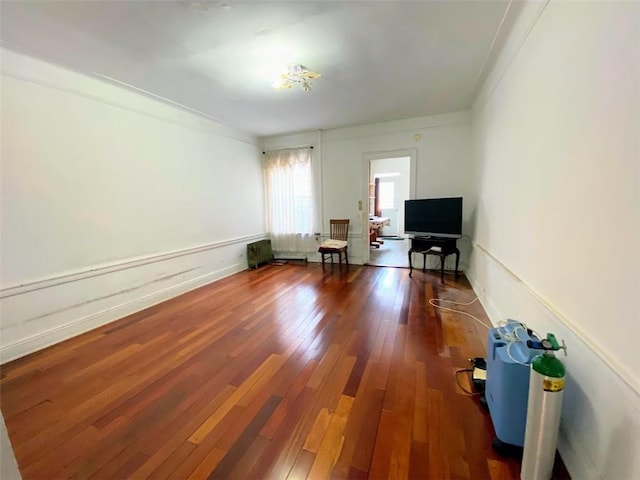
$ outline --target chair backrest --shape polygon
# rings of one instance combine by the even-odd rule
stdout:
[[[330,239],[347,241],[349,221],[349,219],[330,219]]]

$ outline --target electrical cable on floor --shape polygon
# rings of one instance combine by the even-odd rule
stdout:
[[[435,298],[429,299],[429,304],[436,308],[446,311],[462,314],[471,318],[485,328],[490,329],[490,327],[486,325],[478,318],[464,311],[454,309],[440,305],[434,302],[440,302],[454,305],[467,306],[474,303],[479,299],[476,296],[474,299],[468,302],[458,302],[449,300],[437,299]],[[473,369],[462,369],[456,371],[454,376],[455,376],[457,385],[463,392],[469,396],[474,396],[481,395],[481,392],[472,392],[467,390],[460,384],[459,375],[460,373],[469,372],[473,373]]]
[[[459,376],[460,373],[471,372],[472,374],[473,370],[474,369],[470,369],[466,368],[468,369],[462,369],[458,370],[455,372],[456,382],[458,386],[463,392],[469,396],[475,396],[480,395],[483,393],[481,392],[473,392],[468,390],[460,383]]]
[[[454,305],[467,306],[472,304],[478,300],[478,296],[469,302],[459,302],[448,300],[439,299],[435,298],[429,299],[429,304],[433,306],[442,310],[461,314],[469,317],[487,329],[490,329],[491,327],[486,325],[479,319],[473,315],[463,311],[445,307],[435,303],[434,302],[448,303]]]

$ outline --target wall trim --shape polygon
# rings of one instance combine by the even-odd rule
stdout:
[[[323,143],[327,145],[351,141],[367,137],[390,135],[409,131],[440,128],[445,128],[457,125],[462,125],[469,124],[471,120],[471,110],[442,113],[438,113],[399,120],[387,121],[328,129],[323,131]]]
[[[522,48],[526,42],[551,0],[542,0],[533,2],[523,2],[523,11],[520,11],[518,19],[513,27],[513,33],[502,48],[502,52],[498,56],[493,67],[476,93],[474,103],[471,110],[475,111],[483,108],[491,98],[507,74]]]
[[[364,132],[343,137],[323,141],[327,145],[344,143],[374,136],[378,137],[395,135],[399,133],[405,133],[408,131],[414,131],[432,129],[446,128],[459,125],[467,125],[471,122],[466,120],[462,120],[460,121],[454,121],[433,125],[423,125],[409,126],[405,128],[401,127],[380,131],[374,131]],[[379,124],[371,124],[375,126]],[[346,129],[352,127],[344,127]]]
[[[586,345],[611,371],[616,376],[633,391],[636,395],[640,395],[640,386],[624,366],[604,352],[587,334],[552,305],[551,304],[484,247],[471,239],[472,246],[480,251],[504,272],[515,284],[519,286],[535,301],[549,311],[552,316],[556,318],[575,334],[578,339]],[[496,316],[495,309],[491,304],[490,299],[484,297],[483,307],[487,304],[486,311],[495,325],[498,319],[492,318]],[[476,293],[480,286],[477,278],[474,278],[473,272],[469,279]],[[477,296],[482,300],[481,296]]]
[[[0,74],[12,78],[61,92],[81,97],[89,100],[175,125],[192,130],[216,135],[252,146],[258,147],[258,141],[257,137],[238,130],[223,123],[219,120],[204,113],[157,95],[101,75],[93,75],[77,71],[51,61],[17,51],[2,45],[2,47],[18,55],[24,55],[36,61],[47,63],[73,74],[87,77],[97,82],[102,82],[139,95],[167,106],[175,108],[182,113],[188,113],[213,124],[219,128],[199,128],[181,121],[162,115],[154,114],[139,108],[134,108],[127,104],[111,100],[73,88],[62,86],[51,80],[44,80],[27,74],[19,73],[5,67],[0,69]]]
[[[247,269],[245,263],[237,263],[218,270],[196,277],[135,299],[106,309],[38,333],[9,344],[0,345],[0,363],[5,363],[71,338],[134,313],[158,304],[182,294]]]
[[[177,250],[132,258],[90,267],[73,272],[60,274],[0,289],[0,299],[28,293],[34,291],[53,287],[115,272],[171,259],[182,256],[190,255],[227,246],[269,238],[265,232],[206,244]]]
[[[309,129],[297,131],[287,132],[279,134],[271,134],[258,137],[259,144],[263,150],[266,149],[265,144],[269,144],[271,141],[275,141],[276,144],[279,144],[278,140],[279,140],[284,136],[290,137],[312,135],[317,135],[322,130],[316,129]],[[289,145],[284,143],[282,148],[285,148]]]

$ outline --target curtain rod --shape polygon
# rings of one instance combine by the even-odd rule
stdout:
[[[288,150],[305,149],[307,148],[312,149],[315,147],[311,145],[308,146],[288,147],[287,147],[276,149],[265,151],[261,152],[264,154],[266,154],[268,152],[272,152]]]

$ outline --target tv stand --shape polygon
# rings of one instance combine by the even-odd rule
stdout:
[[[446,257],[452,254],[456,254],[455,274],[455,278],[458,279],[458,271],[460,252],[457,246],[457,238],[429,236],[430,237],[415,237],[411,238],[411,246],[408,253],[410,271],[408,276],[411,276],[413,267],[412,262],[412,253],[419,253],[423,255],[423,272],[426,268],[426,255],[432,255],[439,256],[441,261],[441,280],[444,281],[444,262]]]

